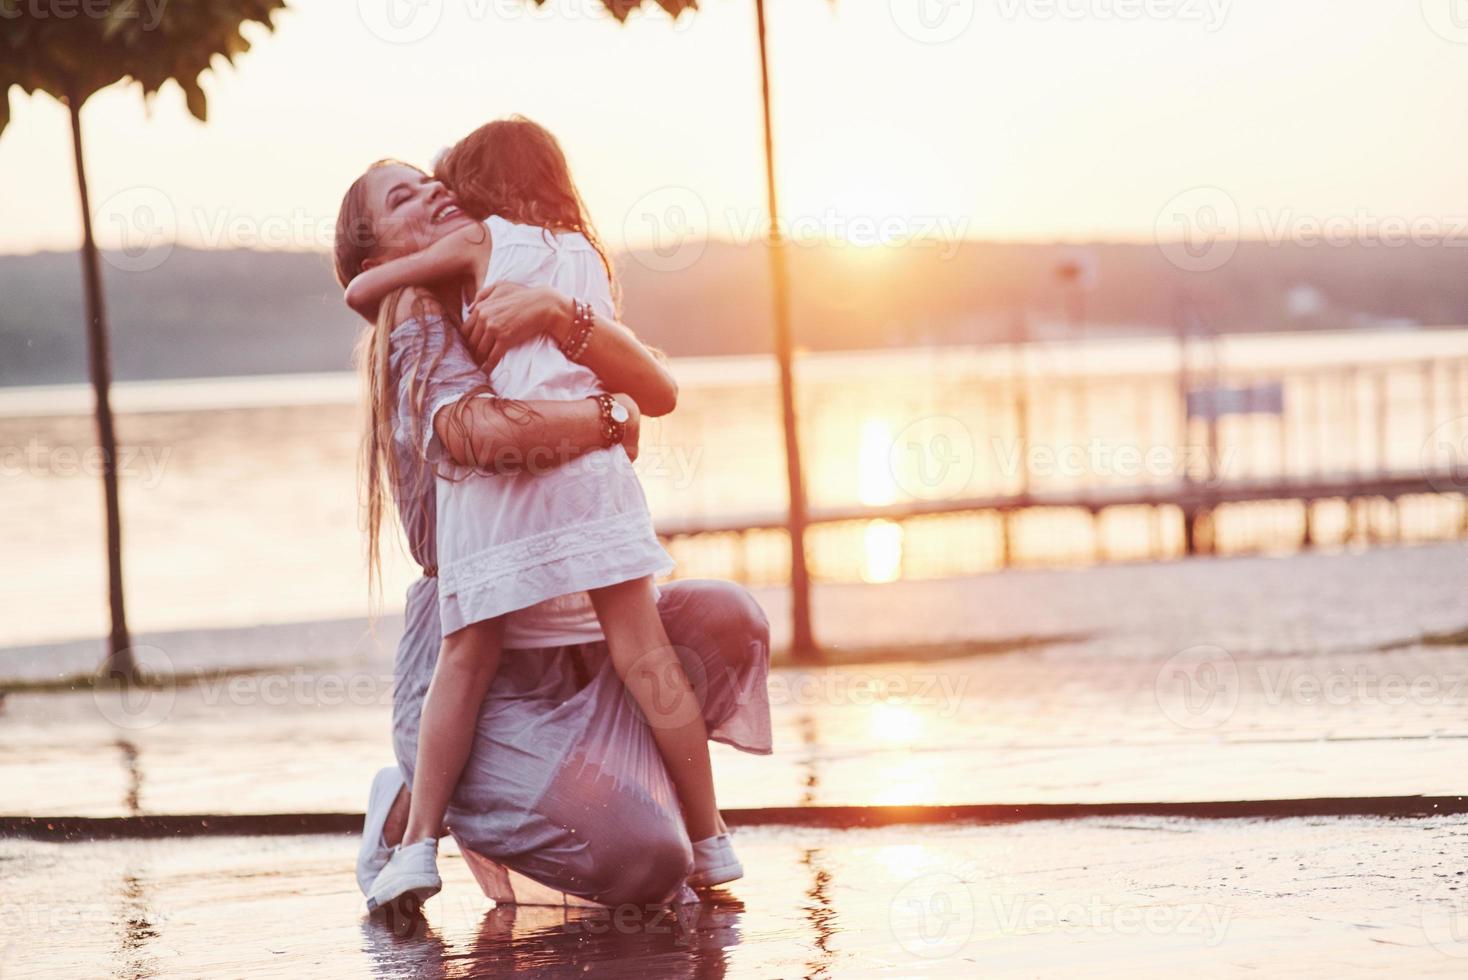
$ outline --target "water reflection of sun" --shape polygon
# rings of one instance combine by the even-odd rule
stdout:
[[[924,719],[918,712],[907,706],[885,702],[873,706],[870,716],[869,728],[873,737],[890,745],[905,745],[916,741],[923,733],[925,726]]]
[[[891,467],[892,428],[885,419],[867,419],[862,428],[859,456],[858,489],[860,502],[868,506],[884,506],[896,501],[896,489]],[[890,521],[876,520],[868,523],[864,529],[862,575],[863,582],[878,583],[896,581],[901,575],[903,538],[903,527]]]

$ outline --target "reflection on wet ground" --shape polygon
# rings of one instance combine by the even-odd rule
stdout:
[[[991,826],[952,824],[841,831],[747,826],[736,831],[748,878],[677,916],[645,909],[492,908],[457,857],[444,860],[448,887],[419,922],[364,920],[351,871],[355,842],[346,836],[214,837],[63,843],[0,839],[0,976],[462,977],[524,969],[552,976],[1049,976],[1241,974],[1335,977],[1369,971],[1462,977],[1468,967],[1468,816],[1427,819],[1176,820],[1117,818]],[[1345,555],[1116,568],[819,591],[824,638],[835,647],[1070,635],[1075,640],[961,659],[775,670],[770,680],[776,755],[753,758],[715,747],[720,800],[728,808],[895,804],[1155,802],[1468,795],[1468,674],[1461,589],[1462,546]],[[169,654],[178,667],[245,665],[256,672],[142,695],[12,692],[0,704],[0,816],[361,813],[370,774],[390,759],[391,659],[353,644],[356,629],[307,624],[181,638]],[[52,660],[0,649],[0,676],[19,666],[44,672],[96,661],[87,651]],[[777,633],[783,628],[780,596],[765,595]]]
[[[1468,794],[1468,662],[1461,647],[1412,646],[1386,651],[1229,653],[1207,644],[1175,656],[1099,656],[1087,646],[936,662],[777,670],[770,679],[776,747],[773,757],[751,757],[715,745],[714,764],[721,804],[729,808],[855,805],[1159,802]],[[390,678],[381,683],[384,697],[353,705],[319,695],[373,677],[360,665],[297,674],[316,700],[276,703],[266,699],[256,677],[237,678],[236,696],[220,683],[131,697],[167,701],[167,711],[131,730],[112,721],[126,717],[121,693],[14,693],[0,718],[0,814],[52,816],[361,812],[370,775],[390,760]]]
[[[585,973],[590,965],[597,976],[725,976],[729,970],[726,951],[740,945],[739,922],[746,909],[742,903],[723,892],[697,904],[673,908],[630,908],[619,912],[506,907],[484,910],[476,927],[454,935],[425,916],[388,915],[361,919],[363,947],[377,976],[454,977],[475,974],[487,975]]]
[[[1355,819],[1254,821],[1105,820],[838,831],[786,828],[745,829],[736,835],[748,877],[683,909],[494,907],[480,895],[460,857],[444,856],[445,888],[420,918],[366,918],[351,872],[355,841],[346,836],[192,838],[166,841],[53,844],[0,840],[0,872],[5,880],[0,935],[4,975],[22,977],[310,977],[453,978],[514,973],[598,977],[1095,976],[1236,975],[1340,977],[1392,971],[1406,975],[1460,977],[1468,958],[1468,890],[1462,886],[1468,816],[1394,821]]]
[[[769,683],[776,742],[773,758],[749,757],[715,746],[720,802],[731,808],[831,805],[1179,801],[1468,793],[1468,644],[1422,640],[1464,629],[1460,570],[1468,547],[1455,545],[1357,554],[1110,567],[1079,572],[1028,572],[966,580],[818,590],[818,623],[838,662],[844,648],[901,641],[918,644],[1071,636],[1067,641],[968,658],[774,670]],[[363,645],[359,625],[308,624],[178,638],[169,656],[179,668],[244,664],[256,672],[137,696],[14,692],[0,707],[0,814],[98,816],[156,813],[360,812],[370,774],[390,759],[391,633],[378,648]],[[71,669],[46,657],[0,650],[0,676],[27,663]],[[784,628],[781,594],[765,593],[777,636]],[[1383,589],[1382,582],[1412,582],[1411,589]]]

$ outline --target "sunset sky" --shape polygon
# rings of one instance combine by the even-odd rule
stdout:
[[[1221,200],[1237,210],[1223,221],[1248,237],[1313,220],[1440,222],[1450,232],[1455,216],[1468,214],[1461,168],[1468,142],[1468,19],[1454,18],[1452,0],[898,0],[769,0],[779,166],[786,209],[797,234],[855,238],[885,224],[884,234],[995,239],[1151,239],[1174,201]],[[591,0],[550,0],[542,12],[514,0],[294,0],[271,35],[254,31],[255,51],[206,79],[212,120],[205,126],[187,117],[178,90],[168,88],[146,110],[136,87],[117,87],[91,99],[84,116],[100,239],[111,247],[123,229],[159,231],[192,245],[325,248],[341,192],[366,163],[388,154],[419,162],[484,120],[524,112],[558,133],[605,238],[617,248],[688,232],[738,240],[757,235],[764,217],[759,95],[752,0],[712,0],[676,24],[654,9],[619,27]],[[65,113],[53,100],[11,95],[14,119],[0,142],[0,252],[76,247],[79,231]]]

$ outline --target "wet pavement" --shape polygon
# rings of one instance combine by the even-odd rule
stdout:
[[[489,907],[458,858],[446,861],[448,888],[421,923],[374,923],[360,916],[350,835],[220,836],[78,842],[0,838],[0,976],[455,976],[536,967],[548,975],[722,976],[1239,974],[1334,977],[1382,970],[1468,976],[1468,815],[1397,819],[1350,816],[1260,820],[1117,817],[995,825],[957,822],[847,830],[767,824],[772,809],[880,805],[1202,803],[1324,798],[1361,804],[1335,812],[1372,814],[1376,797],[1468,797],[1468,610],[1460,594],[1468,547],[1455,545],[1364,553],[1025,572],[956,581],[819,588],[817,629],[836,657],[887,645],[875,662],[772,671],[775,755],[757,758],[714,747],[721,805],[754,813],[737,831],[748,878],[675,919],[652,912]],[[150,664],[182,671],[233,669],[196,683],[131,694],[13,689],[0,700],[0,818],[361,813],[370,773],[390,761],[392,619],[375,639],[351,621],[167,634],[145,639]],[[0,678],[34,684],[89,668],[96,644],[0,650]],[[784,628],[783,596],[761,592],[778,637]],[[935,659],[931,646],[975,643],[982,653]]]
[[[1460,649],[1421,649],[1318,657],[1236,656],[1224,661],[1208,649],[1178,660],[1136,657],[1098,664],[1089,652],[1056,650],[940,662],[776,671],[772,679],[776,751],[773,757],[751,757],[715,745],[714,762],[721,803],[732,808],[844,805],[1156,802],[1468,794],[1468,688],[1463,688],[1464,654]],[[371,773],[390,761],[390,679],[343,667],[236,678],[162,693],[10,694],[0,726],[0,814],[92,816],[185,813],[360,812]],[[317,703],[269,704],[271,682],[296,679]],[[336,703],[330,693],[361,681],[374,692],[368,704]],[[1382,689],[1388,682],[1436,689],[1431,704]],[[1212,693],[1188,690],[1205,670],[1229,674]],[[1338,704],[1297,692],[1342,680]],[[148,711],[168,701],[167,714],[152,724]]]
[[[0,969],[4,976],[73,978],[110,972],[131,977],[462,977],[533,970],[550,977],[1104,976],[1257,975],[1335,978],[1371,974],[1460,977],[1468,970],[1468,816],[1418,820],[1181,821],[1144,819],[839,831],[767,827],[737,832],[746,878],[679,912],[494,906],[481,896],[458,855],[444,856],[445,892],[430,902],[424,919],[368,919],[351,875],[354,841],[344,836],[198,838],[166,841],[47,844],[1,840]]]
[[[720,803],[732,808],[850,805],[1161,802],[1468,794],[1468,612],[1460,593],[1468,546],[1445,546],[1345,555],[1109,567],[1078,572],[1030,572],[957,581],[822,589],[820,625],[837,658],[852,646],[888,643],[893,615],[871,616],[870,608],[903,609],[914,640],[885,662],[771,672],[775,756],[751,757],[714,747]],[[0,713],[0,815],[117,816],[178,813],[360,812],[369,775],[390,760],[391,622],[374,642],[356,623],[311,624],[160,637],[153,654],[179,670],[231,666],[252,671],[159,692],[9,693]],[[0,650],[0,671],[41,678],[39,663],[63,674],[76,654],[63,649],[27,658]],[[929,644],[969,642],[997,651],[954,659],[922,659]],[[779,597],[761,594],[780,632]],[[1382,588],[1407,579],[1412,589]]]

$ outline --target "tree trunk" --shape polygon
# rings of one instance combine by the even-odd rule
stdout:
[[[109,396],[111,369],[99,258],[92,227],[90,201],[83,155],[80,115],[82,99],[74,97],[68,99],[84,235],[82,258],[86,305],[89,370],[94,393],[98,440],[102,454],[108,564],[108,583],[111,629],[103,672],[114,679],[126,683],[136,679],[136,669],[126,622],[123,592],[120,514],[116,440]]]
[[[792,340],[790,323],[788,258],[779,219],[773,139],[764,0],[756,0],[756,6],[762,89],[769,220],[769,242],[775,349],[779,370],[789,501],[788,525],[791,549],[792,626],[791,649],[793,659],[809,662],[819,659],[811,623],[809,574],[805,549],[805,534],[808,518],[800,455],[797,418],[794,395]]]

